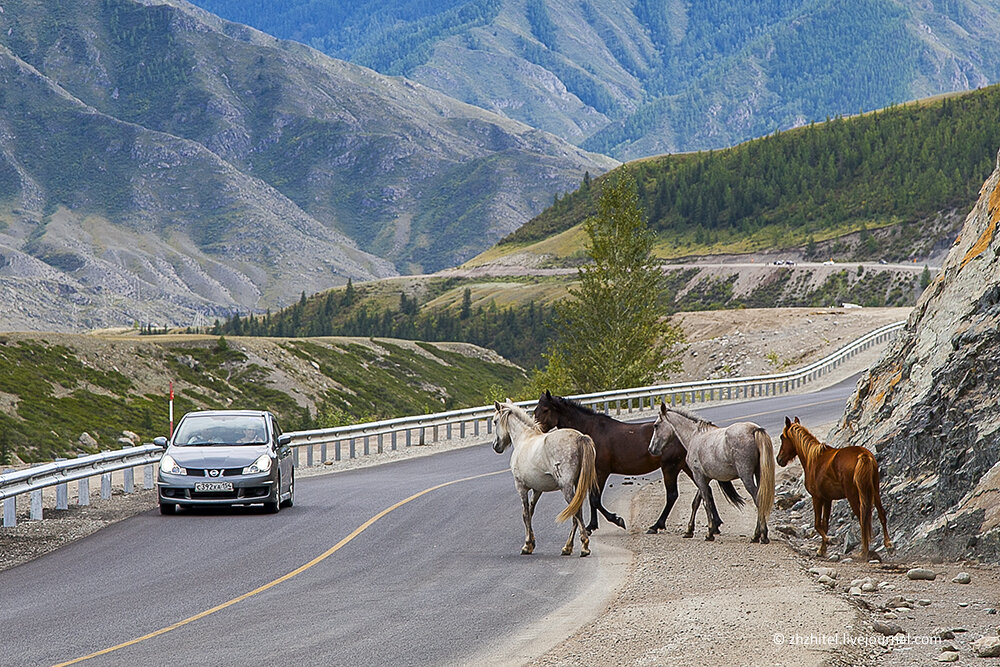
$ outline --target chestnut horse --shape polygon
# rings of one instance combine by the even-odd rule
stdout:
[[[797,456],[805,472],[805,487],[812,497],[815,527],[822,540],[818,555],[825,556],[829,542],[828,533],[832,501],[846,498],[859,521],[861,533],[862,559],[868,560],[871,535],[871,516],[873,505],[877,510],[882,529],[885,548],[892,549],[893,545],[889,539],[884,509],[880,498],[878,465],[872,453],[866,448],[859,446],[836,448],[823,444],[802,425],[797,416],[792,422],[787,416],[781,436],[781,447],[777,457],[778,464],[784,466]]]
[[[647,533],[654,534],[665,527],[665,521],[678,496],[677,477],[682,470],[691,477],[691,472],[685,462],[686,450],[676,437],[668,437],[664,450],[658,455],[651,455],[648,450],[653,427],[652,423],[625,423],[566,398],[554,396],[547,390],[540,398],[534,410],[534,419],[545,432],[554,428],[572,428],[591,436],[596,446],[597,486],[590,496],[591,516],[587,529],[591,533],[598,528],[598,512],[620,527],[625,528],[624,520],[604,507],[601,501],[602,492],[610,474],[641,475],[661,468],[666,494],[665,506],[656,523],[647,529]],[[731,482],[720,482],[719,486],[730,502],[739,508],[744,502]],[[721,521],[716,510],[714,517],[716,534]]]

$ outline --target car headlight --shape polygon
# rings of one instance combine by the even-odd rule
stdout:
[[[250,466],[244,467],[241,474],[251,474],[264,473],[269,471],[272,464],[272,460],[268,454],[263,454],[255,460]]]
[[[161,472],[164,472],[177,475],[187,475],[187,470],[184,468],[179,466],[171,456],[166,454],[161,457],[159,466]]]

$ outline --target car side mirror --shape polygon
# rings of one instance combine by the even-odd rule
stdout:
[[[282,447],[287,446],[291,443],[291,435],[287,434],[281,434],[278,438],[278,445]]]
[[[163,448],[167,447],[167,442],[168,444],[167,438],[160,436],[162,437],[157,437],[153,439],[153,444],[159,447],[163,447]]]

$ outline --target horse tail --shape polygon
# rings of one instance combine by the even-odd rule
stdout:
[[[858,457],[855,467],[853,479],[859,495],[860,511],[859,521],[861,525],[862,539],[863,546],[867,548],[871,538],[871,516],[874,500],[879,490],[875,481],[877,477],[877,464],[873,456],[865,449]]]
[[[775,490],[775,457],[772,440],[763,428],[758,428],[754,433],[755,440],[758,448],[760,470],[758,492],[756,500],[758,508],[758,518],[765,525],[773,506]]]
[[[723,492],[728,501],[735,507],[741,507],[745,505],[745,501],[742,496],[739,495],[736,489],[731,481],[718,481],[718,486]]]
[[[593,440],[588,436],[581,434],[581,462],[574,496],[569,504],[557,517],[557,522],[563,522],[575,516],[581,509],[585,501],[589,496],[592,489],[597,487],[596,458],[596,448]]]

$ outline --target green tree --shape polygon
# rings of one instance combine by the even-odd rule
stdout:
[[[926,289],[930,285],[931,281],[931,276],[929,268],[926,264],[920,276],[920,285],[922,289]]]
[[[579,286],[570,289],[571,297],[558,305],[556,315],[556,337],[549,359],[558,358],[564,363],[575,389],[583,392],[623,388],[647,384],[680,367],[678,346],[684,339],[682,329],[665,321],[658,297],[664,288],[664,277],[658,262],[652,255],[654,236],[648,229],[638,202],[636,183],[632,175],[623,170],[618,176],[607,179],[603,185],[596,216],[587,220],[583,226],[588,238],[587,252],[592,261],[578,270]]]

